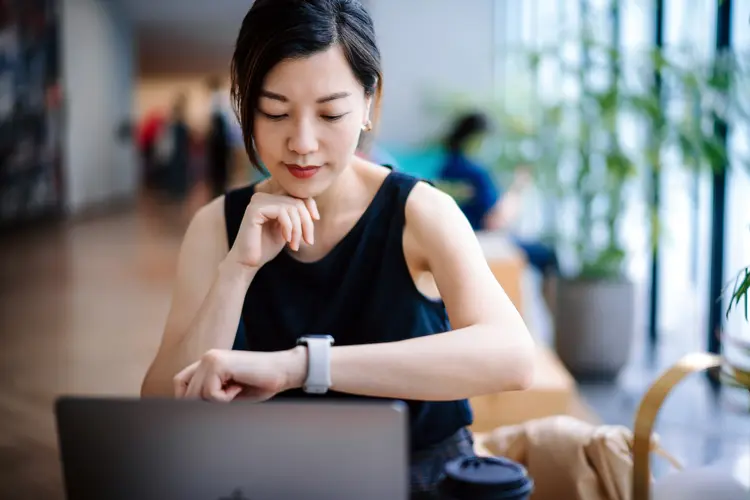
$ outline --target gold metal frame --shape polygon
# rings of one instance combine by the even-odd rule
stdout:
[[[659,377],[651,386],[641,401],[636,416],[634,428],[632,490],[634,500],[650,500],[651,475],[650,466],[651,436],[656,418],[666,398],[675,386],[687,376],[693,373],[723,366],[723,357],[706,353],[693,353],[684,357]]]

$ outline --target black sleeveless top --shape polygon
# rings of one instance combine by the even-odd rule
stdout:
[[[331,334],[337,346],[397,341],[447,331],[451,328],[443,302],[430,300],[418,291],[408,270],[402,246],[407,196],[419,180],[402,173],[390,172],[369,206],[349,233],[323,259],[310,263],[301,263],[284,250],[260,269],[253,280],[244,302],[241,327],[233,348],[267,352],[292,349],[299,337],[306,334]],[[405,401],[409,409],[411,448],[416,451],[438,443],[472,422],[472,414],[467,400],[441,402]],[[233,244],[246,208],[254,192],[254,184],[228,192],[225,198],[225,214],[229,246]],[[330,391],[324,395],[309,395],[298,389],[280,393],[275,397],[316,398],[353,398],[357,396]]]

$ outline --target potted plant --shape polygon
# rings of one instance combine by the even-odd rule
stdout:
[[[724,53],[713,61],[702,62],[654,50],[643,59],[659,71],[665,88],[663,93],[650,79],[631,86],[621,77],[622,71],[612,70],[608,86],[596,88],[588,86],[585,75],[580,78],[581,93],[571,102],[554,103],[540,115],[546,120],[573,111],[579,118],[579,126],[566,135],[552,151],[561,158],[572,152],[577,161],[566,176],[559,162],[536,161],[536,167],[559,174],[551,177],[557,186],[546,191],[572,209],[555,211],[576,221],[575,228],[564,228],[559,220],[555,226],[557,245],[567,249],[572,261],[559,283],[554,345],[561,359],[578,378],[615,378],[629,359],[637,314],[635,289],[626,272],[628,253],[621,237],[630,189],[648,193],[653,186],[641,184],[649,171],[662,169],[665,151],[675,151],[683,168],[720,170],[726,164],[730,153],[714,132],[714,122],[718,117],[727,122],[746,118],[739,107],[726,106],[732,97],[727,76],[740,69]],[[644,126],[649,138],[641,149],[627,149],[620,141],[618,117],[625,115]],[[657,247],[661,231],[659,207],[650,204],[654,197],[646,195],[647,211],[641,222],[647,245]],[[594,60],[607,61],[612,68],[622,57],[609,46],[585,40],[581,42]],[[717,78],[719,64],[725,78]],[[543,133],[544,141],[549,142],[549,133]]]

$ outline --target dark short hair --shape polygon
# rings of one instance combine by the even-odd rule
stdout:
[[[324,51],[336,44],[340,44],[355,76],[362,85],[367,96],[376,96],[373,124],[377,122],[382,86],[382,73],[380,53],[376,43],[373,21],[359,0],[256,0],[243,20],[237,40],[230,68],[232,102],[242,129],[246,150],[253,166],[259,170],[263,170],[253,143],[254,118],[265,77],[277,64],[285,60],[305,57]]]
[[[454,152],[460,151],[472,136],[489,131],[491,129],[489,120],[485,114],[480,112],[469,112],[460,116],[454,121],[450,130],[445,139],[445,146],[449,151]]]

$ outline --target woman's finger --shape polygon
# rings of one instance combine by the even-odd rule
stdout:
[[[290,243],[292,239],[293,228],[293,224],[291,219],[287,210],[281,209],[277,217],[277,220],[282,230],[282,234],[286,242]]]
[[[300,200],[297,204],[297,211],[299,215],[301,223],[302,236],[306,243],[310,245],[314,245],[314,225],[312,217],[306,204]]]
[[[204,380],[206,375],[206,371],[205,364],[201,363],[189,383],[185,394],[185,398],[190,399],[197,399],[201,398],[202,394]]]
[[[202,392],[202,398],[209,401],[222,402],[229,401],[227,392],[226,393],[224,384],[216,372],[207,372],[206,377],[204,380]]]
[[[311,216],[315,220],[320,220],[320,215],[315,200],[312,198],[308,198],[303,200]]]
[[[295,205],[287,207],[287,212],[290,218],[293,228],[292,233],[292,237],[290,243],[290,248],[294,251],[298,251],[300,247],[300,243],[302,238],[302,230],[300,216],[299,211]]]
[[[223,402],[228,402],[232,401],[239,396],[242,392],[244,388],[241,384],[231,383],[224,387],[222,392],[223,396]]]
[[[173,380],[174,385],[175,397],[180,398],[184,397],[190,382],[193,377],[196,370],[201,362],[198,361],[188,366],[176,375]]]

